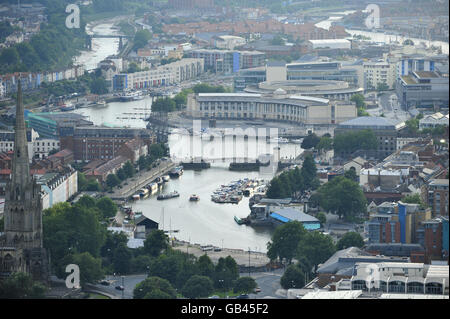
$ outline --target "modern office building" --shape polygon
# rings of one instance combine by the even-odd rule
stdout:
[[[239,72],[239,70],[253,68],[263,66],[266,58],[265,53],[257,51],[240,51],[209,49],[199,49],[190,51],[188,54],[191,58],[202,59],[204,60],[205,69],[210,70],[216,73],[231,74]]]
[[[260,83],[266,81],[266,67],[262,66],[262,67],[253,68],[240,70],[234,78],[234,92],[241,92],[245,90],[249,86],[256,86]]]
[[[187,113],[194,118],[211,119],[258,119],[276,121],[282,121],[305,124],[329,124],[340,123],[349,119],[353,119],[357,116],[355,104],[342,101],[333,101],[326,99],[296,95],[287,95],[284,90],[278,89],[272,94],[265,95],[261,94],[237,93],[202,93],[195,95],[192,94],[188,96]]]
[[[33,128],[37,132],[41,138],[59,139],[59,128],[66,126],[80,126],[93,125],[93,123],[87,120],[85,116],[79,114],[68,112],[35,113],[29,112],[27,118],[29,127]]]
[[[287,80],[327,80],[344,81],[354,86],[363,87],[364,83],[363,76],[363,70],[362,65],[356,63],[350,64],[345,64],[341,62],[333,61],[328,62],[318,61],[314,61],[312,62],[300,62],[287,64]]]
[[[396,87],[398,99],[401,106],[406,110],[413,108],[427,108],[434,109],[438,107],[445,108],[449,108],[449,84],[448,71],[446,74],[436,69],[432,71],[414,71],[408,75],[400,76],[397,81]]]

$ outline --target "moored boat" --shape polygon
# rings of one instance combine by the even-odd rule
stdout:
[[[199,201],[200,199],[198,195],[193,194],[193,196],[192,194],[189,200],[192,201]]]
[[[168,194],[161,194],[157,196],[157,200],[162,200],[174,198],[179,197],[180,195],[177,191],[173,191],[175,192],[172,192]]]

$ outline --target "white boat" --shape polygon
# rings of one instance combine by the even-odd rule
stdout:
[[[169,175],[166,175],[162,176],[162,178],[164,182],[168,182],[170,180],[170,176]]]
[[[272,138],[270,139],[270,143],[286,144],[289,143],[289,140],[285,138],[280,137],[278,138]]]

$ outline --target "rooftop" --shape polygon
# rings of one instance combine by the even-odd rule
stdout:
[[[383,117],[365,116],[363,117],[359,117],[343,122],[339,124],[339,127],[356,127],[369,128],[373,127],[394,128],[397,124],[397,123],[389,119]]]

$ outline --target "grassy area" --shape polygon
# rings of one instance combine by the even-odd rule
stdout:
[[[92,293],[89,293],[89,295],[87,299],[110,299],[110,298],[104,295]]]

